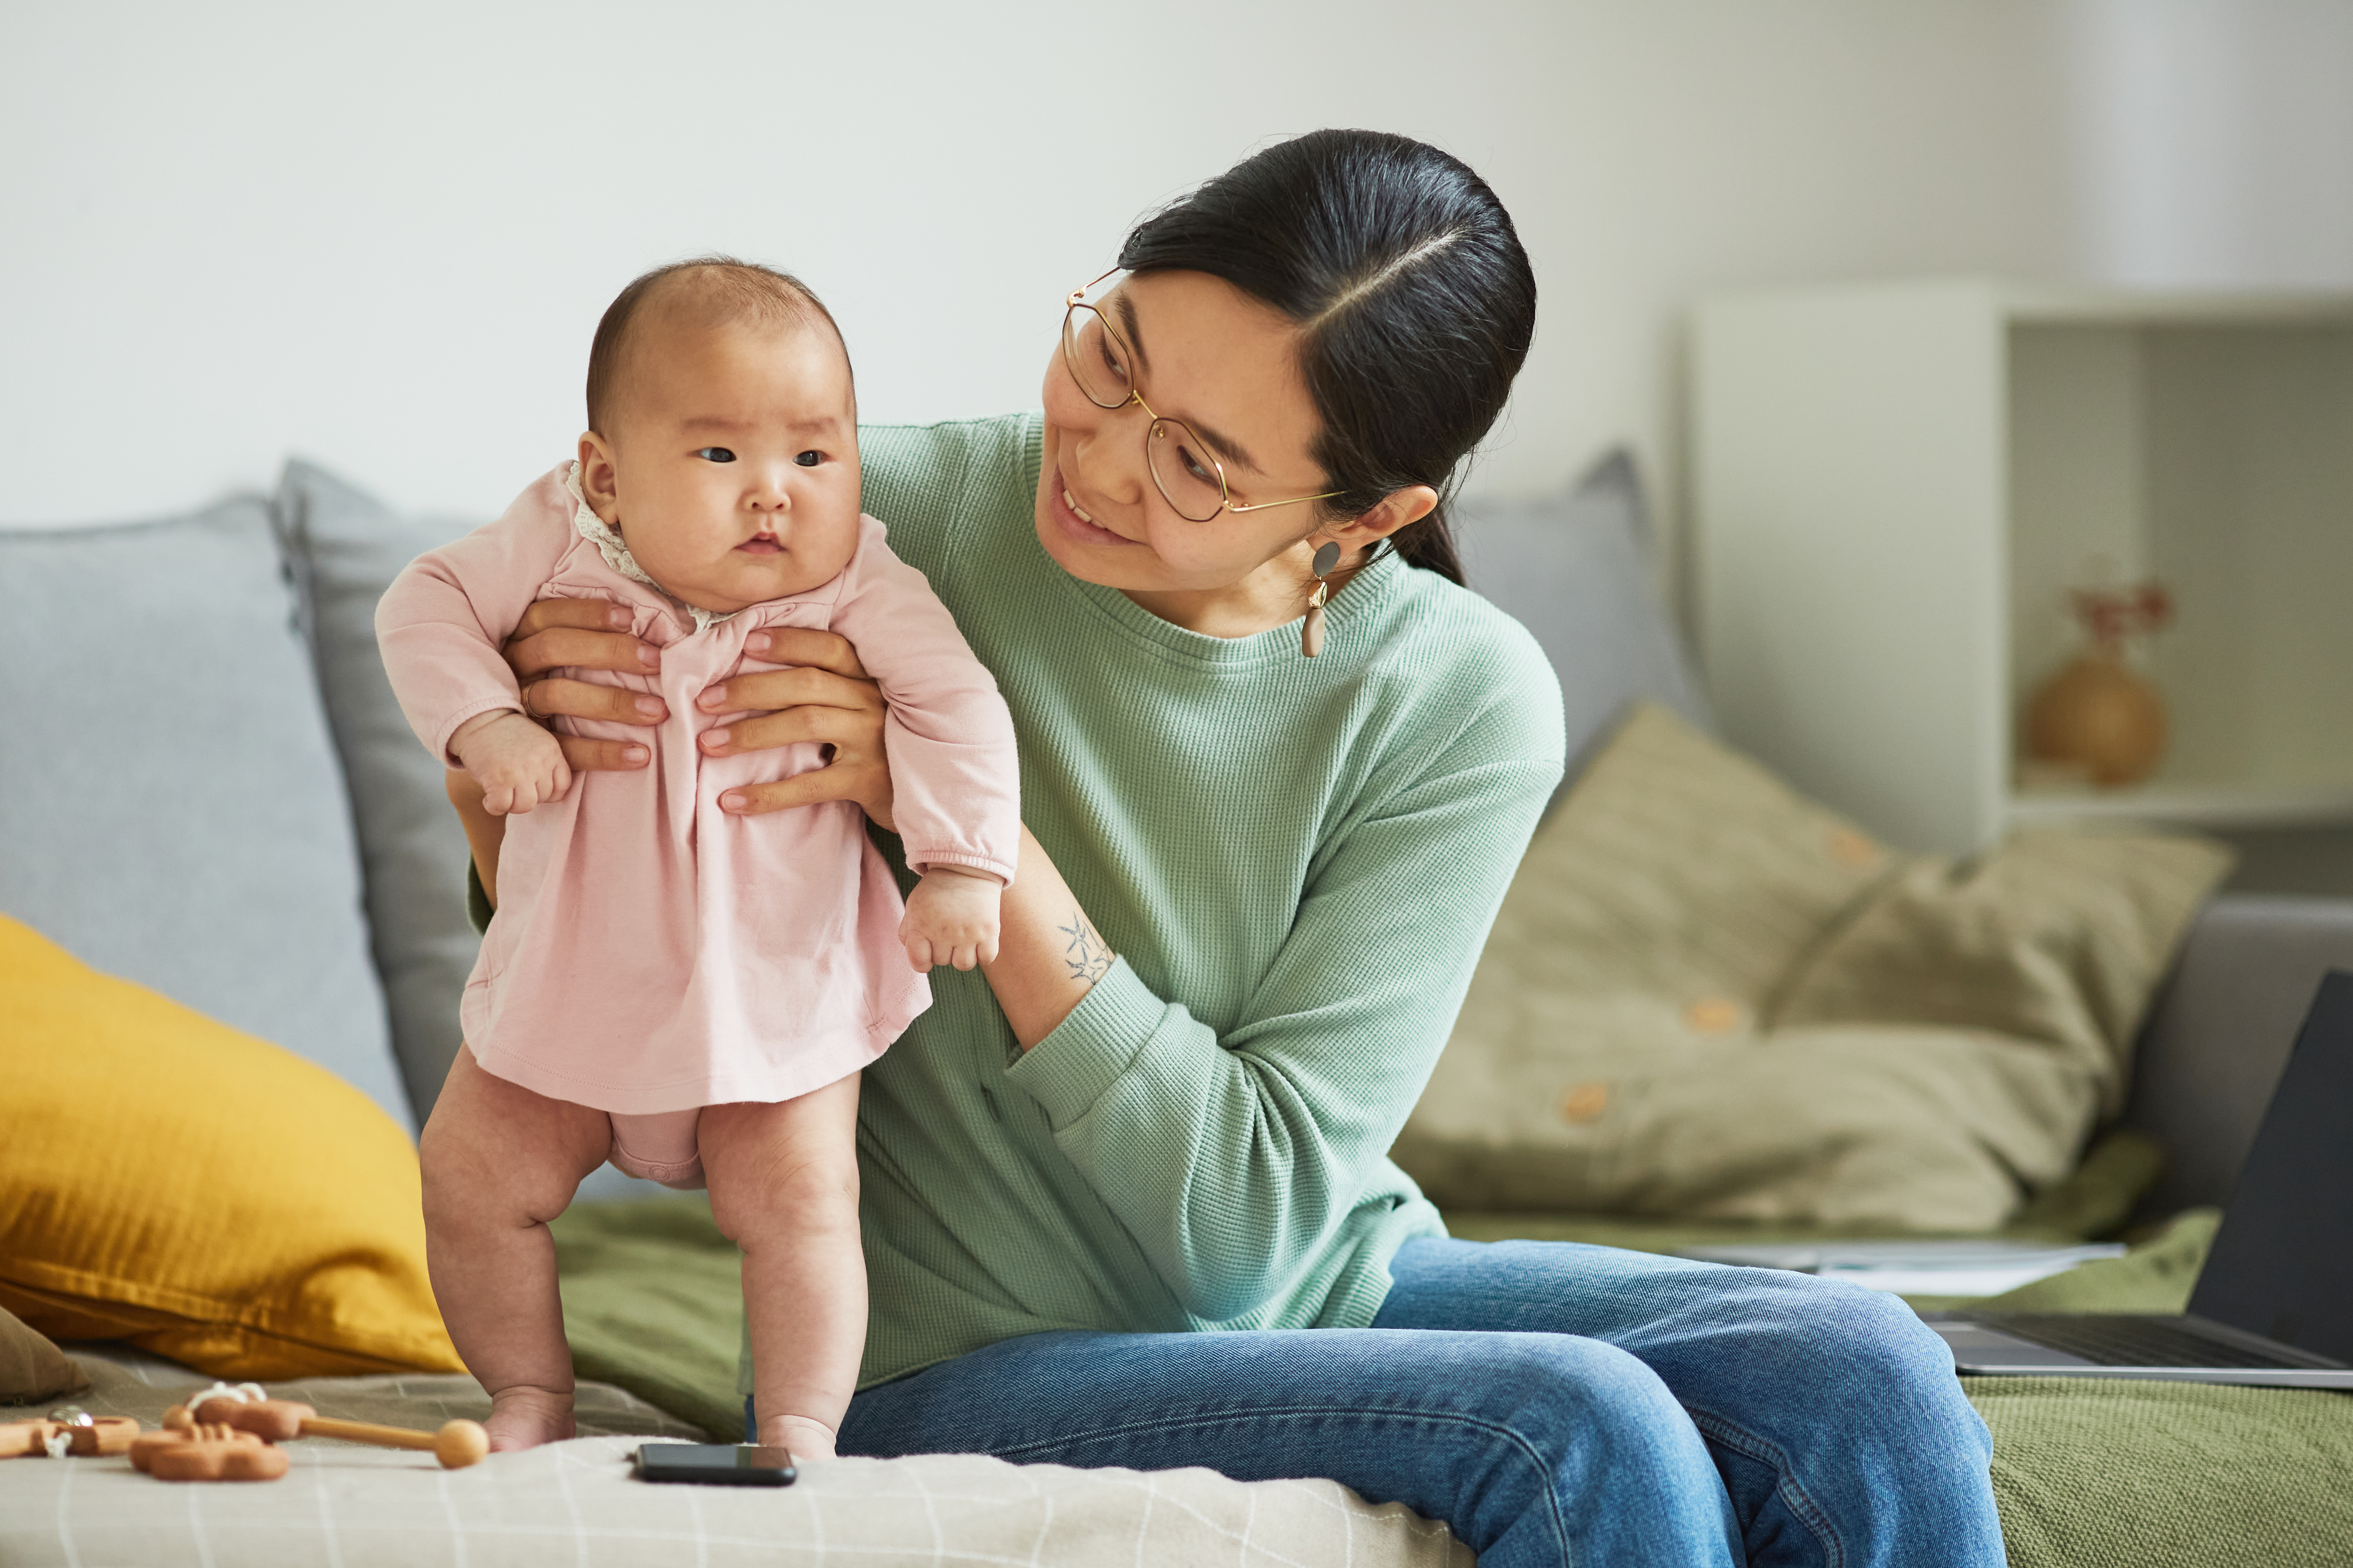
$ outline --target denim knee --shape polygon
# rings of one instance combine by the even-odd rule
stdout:
[[[1704,1449],[1682,1406],[1656,1372],[1631,1353],[1599,1341],[1550,1333],[1483,1334],[1477,1361],[1463,1364],[1462,1416],[1500,1427],[1540,1456],[1547,1473],[1559,1478],[1570,1467],[1599,1476],[1633,1470],[1671,1473],[1708,1464]]]
[[[1898,1297],[1852,1284],[1759,1269],[1746,1287],[1765,1299],[1756,1320],[1765,1331],[1749,1342],[1753,1377],[1814,1388],[1816,1407],[1833,1405],[1841,1412],[1837,1426],[1850,1449],[1871,1447],[1877,1437],[1897,1448],[1951,1446],[1957,1457],[1974,1453],[1979,1468],[1991,1458],[1990,1435],[1962,1391],[1946,1342]]]
[[[1472,1353],[1452,1365],[1453,1388],[1417,1405],[1456,1489],[1440,1510],[1485,1562],[1723,1562],[1738,1540],[1737,1526],[1704,1438],[1658,1373],[1630,1353],[1598,1340],[1543,1332],[1461,1335]]]

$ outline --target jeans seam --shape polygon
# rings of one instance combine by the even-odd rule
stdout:
[[[1573,1557],[1553,1473],[1534,1444],[1512,1427],[1462,1415],[1420,1411],[1388,1411],[1360,1406],[1290,1405],[1194,1416],[1156,1418],[1060,1435],[1055,1438],[987,1450],[999,1458],[1014,1461],[1017,1456],[1046,1452],[1080,1442],[1144,1432],[1165,1432],[1187,1428],[1241,1425],[1268,1416],[1338,1415],[1358,1420],[1368,1418],[1431,1422],[1466,1427],[1504,1438],[1536,1472],[1562,1563],[1570,1564]]]
[[[1808,1494],[1797,1478],[1793,1464],[1785,1449],[1715,1413],[1686,1406],[1686,1412],[1705,1435],[1740,1454],[1773,1467],[1779,1478],[1775,1488],[1798,1519],[1815,1533],[1824,1551],[1825,1568],[1843,1568],[1845,1558],[1842,1542],[1825,1513]]]

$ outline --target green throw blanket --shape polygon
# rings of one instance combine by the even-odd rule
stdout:
[[[1967,1392],[1995,1434],[1994,1481],[2013,1568],[2343,1568],[2353,1562],[2353,1397],[2327,1393],[2038,1377],[1966,1379]],[[578,1205],[554,1224],[568,1333],[580,1375],[617,1384],[728,1441],[741,1440],[742,1407],[733,1392],[741,1313],[736,1251],[719,1234],[701,1199]],[[2094,1263],[1978,1305],[2036,1310],[2182,1311],[2218,1216],[2192,1210],[2121,1258]],[[1711,1241],[1761,1240],[1757,1232],[1543,1216],[1450,1215],[1453,1233],[1478,1240],[1530,1236],[1665,1251]],[[2097,1180],[2023,1217],[2024,1233],[2087,1234],[2108,1207]],[[2121,1169],[2137,1156],[2126,1147],[2096,1152],[2084,1169],[2096,1176],[2104,1158]]]

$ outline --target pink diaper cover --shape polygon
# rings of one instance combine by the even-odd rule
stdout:
[[[607,1160],[626,1174],[650,1180],[679,1190],[702,1190],[707,1186],[698,1146],[697,1133],[701,1107],[646,1114],[608,1113],[613,1136]]]

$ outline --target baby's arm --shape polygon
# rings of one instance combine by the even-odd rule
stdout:
[[[569,500],[560,468],[526,489],[499,520],[408,564],[379,602],[375,623],[385,669],[406,716],[423,742],[446,763],[461,766],[486,788],[486,808],[495,813],[522,810],[562,795],[569,781],[557,741],[524,716],[520,689],[499,648],[554,570],[571,539]]]
[[[1010,883],[1019,853],[1018,773],[1011,716],[989,673],[977,660],[922,574],[890,553],[880,524],[869,517],[832,628],[849,640],[890,703],[885,721],[886,752],[893,785],[893,814],[909,865],[924,874],[908,900],[900,935],[917,971],[944,963],[965,970],[997,958],[1002,888]]]

